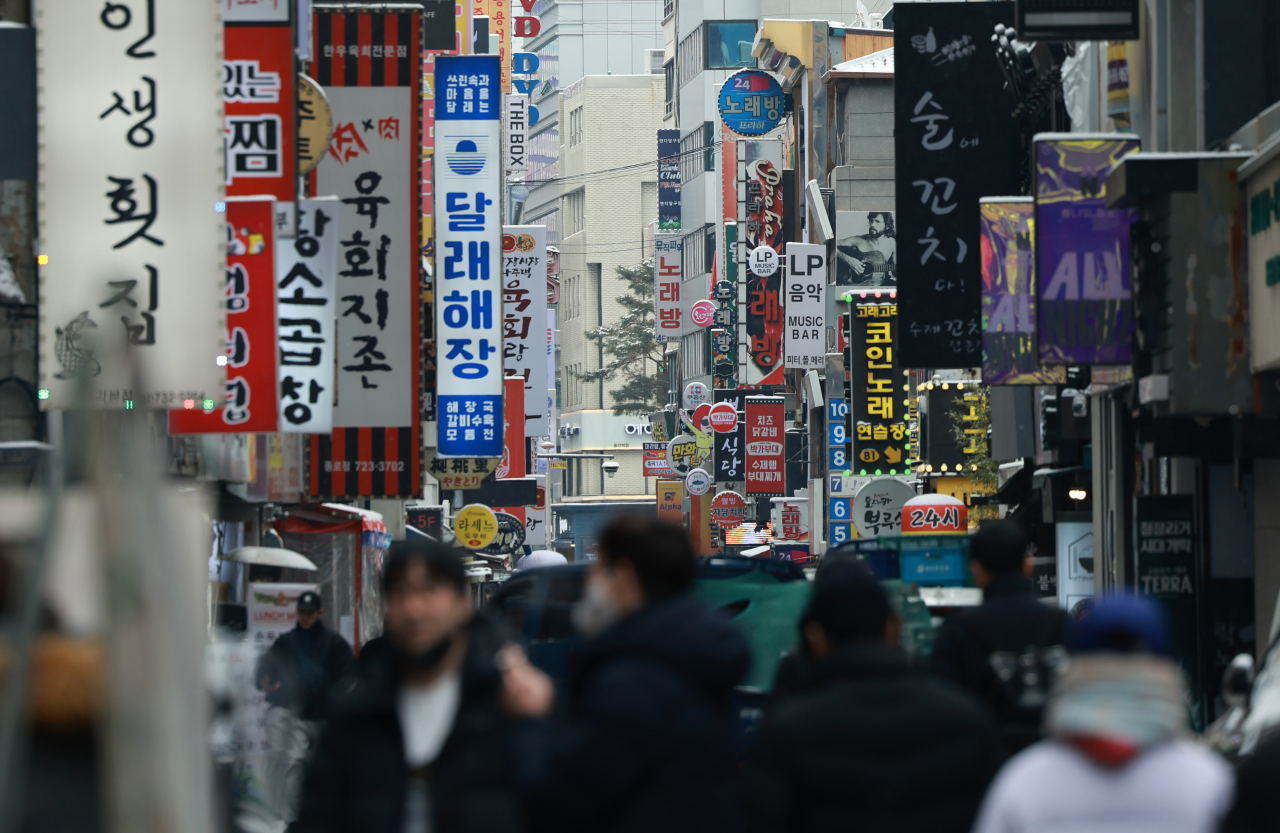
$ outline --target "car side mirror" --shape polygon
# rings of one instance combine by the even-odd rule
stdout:
[[[1228,706],[1232,708],[1243,706],[1248,702],[1254,680],[1254,664],[1253,657],[1247,653],[1241,653],[1234,657],[1225,669],[1222,682],[1222,696]]]

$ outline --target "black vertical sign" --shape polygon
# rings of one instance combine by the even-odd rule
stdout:
[[[719,483],[743,482],[745,478],[745,460],[746,424],[744,406],[746,392],[738,390],[718,390],[713,391],[715,404],[726,402],[732,403],[738,413],[738,421],[734,431],[723,433],[713,431],[714,468],[713,473],[714,480]]]
[[[895,7],[895,122],[898,294],[901,327],[899,363],[905,367],[964,368],[982,365],[979,197],[1019,193],[1020,135],[999,65],[992,53],[991,38],[995,24],[1013,25],[1014,3],[904,3]]]

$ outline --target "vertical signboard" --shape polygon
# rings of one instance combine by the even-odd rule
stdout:
[[[280,431],[327,435],[332,429],[335,341],[336,262],[338,243],[338,202],[333,198],[299,201],[296,239],[277,241],[276,252]]]
[[[505,125],[503,140],[505,170],[509,173],[524,173],[527,168],[528,148],[527,143],[529,99],[524,95],[515,94],[506,96],[504,117]]]
[[[784,193],[780,166],[762,155],[767,151],[776,149],[776,143],[739,141],[737,149],[740,168],[746,172],[740,187],[746,191],[741,197],[738,229],[743,238],[746,257],[759,246],[768,246],[780,254],[783,246],[782,226]],[[763,275],[747,270],[747,300],[745,312],[745,326],[749,359],[744,382],[751,385],[783,384],[783,333],[782,268]]]
[[[745,490],[748,495],[780,496],[784,494],[785,461],[783,432],[785,426],[784,401],[783,397],[750,396],[745,398],[745,430],[746,434],[745,457]]]
[[[310,493],[315,495],[409,497],[420,492],[420,310],[418,260],[420,226],[416,213],[420,168],[420,15],[394,7],[353,13],[334,6],[317,9],[313,29],[314,74],[327,96],[335,126],[328,151],[311,176],[314,193],[338,196],[336,375],[332,435],[313,435],[310,445]]]
[[[226,209],[226,375],[225,396],[192,403],[169,412],[169,431],[173,434],[242,432],[273,432],[277,430],[276,379],[276,311],[275,307],[273,197],[259,198],[229,198]]]
[[[1013,26],[1015,7],[1000,3],[907,3],[895,9],[894,90],[896,169],[897,272],[901,303],[900,363],[905,367],[963,368],[980,366],[982,357],[978,199],[985,194],[1019,193],[1020,130],[1007,97],[976,94],[978,90],[1000,89],[1004,84],[1001,66],[988,52],[992,30],[998,24]]]
[[[736,424],[732,430],[725,432],[718,430],[713,431],[713,477],[717,483],[735,483],[744,481],[746,458],[746,419],[744,409],[745,394],[738,390],[718,390],[714,390],[714,400],[716,404],[726,403],[732,406],[738,416]]]
[[[784,267],[784,299],[786,322],[784,332],[785,354],[784,367],[800,369],[825,369],[826,337],[826,294],[827,272],[826,246],[822,245],[787,243]]]
[[[1133,134],[1083,138],[1076,134],[1038,134],[1035,138],[1036,218],[1035,228],[1039,301],[1039,359],[1047,364],[1129,364],[1132,360],[1133,309],[1129,268],[1130,210],[1106,208],[1105,183],[1108,172],[1125,154],[1138,150],[1140,143]]]
[[[522,434],[531,437],[547,436],[547,410],[544,406],[548,384],[546,351],[550,345],[546,328],[546,226],[503,226],[502,242],[503,344],[504,353],[503,366],[506,373],[521,376],[524,386],[523,398],[525,417]]]
[[[525,390],[523,380],[514,376],[506,376],[504,380],[504,395],[502,425],[503,448],[502,457],[495,472],[495,479],[522,478],[526,476],[526,446],[524,430]]]
[[[295,84],[293,32],[288,23],[288,3],[280,2],[284,9],[283,22],[276,25],[238,25],[228,20],[224,30],[225,39],[222,81],[224,112],[226,192],[228,196],[271,194],[277,199],[275,222],[277,235],[292,236],[294,202],[297,189],[297,171],[295,145]]]
[[[96,408],[166,408],[223,397],[224,372],[214,360],[224,354],[223,288],[225,284],[224,222],[216,207],[223,198],[220,85],[221,27],[211,8],[185,3],[88,4],[74,0],[49,0],[36,5],[38,91],[40,294],[39,397],[42,409],[74,408],[81,384],[88,382]]]
[[[683,510],[684,488],[683,480],[661,480],[657,482],[656,493],[656,510],[658,518],[679,525],[683,525]]]
[[[853,304],[850,317],[849,356],[847,363],[850,375],[849,410],[853,427],[854,452],[851,467],[863,475],[874,475],[907,473],[911,462],[908,447],[906,378],[900,371],[901,362],[895,349],[900,334],[897,303],[864,302]]]
[[[1065,379],[1065,368],[1041,367],[1035,335],[1037,310],[1034,240],[1034,199],[1027,197],[1002,197],[980,201],[982,291],[982,334],[983,346],[982,381],[989,385],[1030,384],[1034,385],[1061,384]]]
[[[658,184],[658,231],[679,231],[681,227],[681,183],[679,150],[680,130],[674,129],[658,129],[657,134],[658,164],[657,180]]]
[[[655,280],[655,337],[658,342],[679,341],[683,325],[682,308],[680,296],[682,277],[682,244],[679,234],[657,234],[655,238],[656,259]]]
[[[437,176],[435,205],[436,231],[436,291],[437,389],[439,420],[438,449],[443,457],[498,457],[503,453],[500,423],[503,383],[500,190],[501,186],[499,59],[495,56],[439,56],[436,61]]]
[[[1135,511],[1135,588],[1138,594],[1158,598],[1168,612],[1176,654],[1187,678],[1192,699],[1191,708],[1194,720],[1200,717],[1201,676],[1200,665],[1198,601],[1200,586],[1197,556],[1194,495],[1153,495],[1137,497]]]

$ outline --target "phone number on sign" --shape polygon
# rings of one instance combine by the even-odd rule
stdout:
[[[324,461],[324,472],[403,472],[405,468],[405,461],[385,461]]]

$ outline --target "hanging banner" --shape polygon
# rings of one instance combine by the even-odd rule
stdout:
[[[980,204],[982,276],[983,350],[982,380],[987,385],[1034,384],[1062,384],[1065,380],[1065,368],[1041,366],[1035,337],[1037,308],[1034,244],[1034,199],[1027,197],[1009,197],[984,200]]]
[[[907,473],[911,464],[907,420],[907,391],[895,348],[899,334],[898,307],[894,302],[879,303],[853,303],[850,317],[849,354],[846,365],[850,375],[849,407],[854,429],[854,446],[851,467],[862,476]]]
[[[293,31],[288,24],[288,3],[281,2],[285,12],[282,24],[271,26],[228,25],[224,27],[224,51],[222,85],[224,111],[226,195],[233,196],[270,194],[276,198],[275,228],[277,236],[291,237],[294,232],[293,210],[297,189],[297,163],[295,147],[295,84]]]
[[[336,262],[338,242],[338,204],[335,198],[299,201],[298,207],[297,238],[277,242],[276,249],[280,431],[320,434],[330,433],[332,426],[334,375]]]
[[[785,418],[784,413],[784,399],[780,397],[745,397],[746,464],[745,485],[747,495],[782,496],[784,492],[785,459],[783,434]]]
[[[501,69],[500,90],[503,94],[511,93],[511,70],[513,25],[512,0],[473,0],[473,15],[488,17],[489,36],[497,40],[497,55]]]
[[[503,146],[504,150],[504,166],[507,173],[524,173],[527,168],[528,147],[527,142],[529,101],[527,96],[515,94],[506,96],[505,102]]]
[[[224,370],[214,360],[224,354],[224,223],[216,208],[223,199],[220,79],[221,25],[211,8],[186,3],[93,5],[73,0],[50,0],[41,4],[37,40],[39,165],[39,405],[44,410],[76,407],[82,381],[89,381],[93,407],[167,409],[224,397]]]
[[[780,251],[784,245],[782,231],[784,193],[780,166],[762,155],[767,152],[777,153],[777,142],[739,142],[745,161],[746,178],[740,187],[745,191],[740,196],[745,208],[745,216],[740,217],[739,228],[745,227],[745,258],[749,259],[756,248],[766,246],[775,251]],[[782,268],[762,276],[747,270],[746,328],[749,360],[745,382],[751,385],[783,384],[783,333]]]
[[[1174,652],[1187,678],[1193,719],[1199,719],[1202,674],[1200,658],[1199,598],[1201,591],[1200,572],[1197,565],[1197,542],[1194,497],[1190,495],[1151,495],[1135,497],[1135,589],[1138,594],[1157,598],[1167,612],[1173,639]],[[1093,552],[1092,529],[1088,529],[1087,547],[1077,543],[1074,551],[1068,543],[1068,554],[1077,550],[1089,560],[1081,565],[1072,560],[1068,565],[1083,578],[1093,579]],[[1060,564],[1064,554],[1061,544],[1058,549]],[[1083,543],[1085,530],[1081,529],[1078,539]],[[1093,596],[1082,592],[1081,599]]]
[[[338,196],[336,373],[331,435],[313,435],[310,445],[310,494],[327,496],[410,497],[420,494],[420,397],[421,371],[417,191],[420,180],[420,14],[390,8],[346,13],[339,7],[318,7],[314,16],[312,72],[327,94],[335,128],[326,154],[311,175],[313,193]]]
[[[657,142],[658,170],[657,174],[658,200],[658,231],[677,231],[681,229],[681,184],[679,148],[680,138],[680,129],[658,129],[657,134]]]
[[[503,444],[499,423],[502,401],[503,374],[500,193],[501,183],[499,136],[500,96],[499,61],[496,56],[441,56],[436,59],[437,150],[435,213],[436,226],[435,277],[439,454],[448,457],[501,457]]]
[[[266,433],[277,431],[276,381],[277,377],[274,251],[274,197],[227,198],[225,215],[226,221],[226,384],[224,397],[191,402],[190,407],[169,410],[169,433],[175,434],[218,433]]]
[[[546,281],[546,226],[504,226],[502,238],[503,340],[505,373],[519,375],[524,383],[525,422],[522,432],[527,437],[547,436],[547,410],[544,406],[549,383],[554,384],[554,375],[547,377],[548,362],[544,354],[549,343],[545,327],[547,308],[545,287]]]
[[[901,257],[895,257],[901,305],[900,364],[905,367],[969,368],[981,365],[982,349],[978,201],[985,194],[1020,193],[1021,132],[1007,97],[974,94],[977,90],[1000,89],[1005,83],[1001,65],[988,51],[995,25],[1014,26],[1014,5],[998,3],[906,3],[894,11],[894,97],[897,242],[901,244]]]
[[[508,376],[504,380],[503,427],[503,454],[495,473],[495,479],[522,478],[526,476],[526,447],[524,429],[524,386],[521,378]]]
[[[656,260],[655,277],[655,337],[658,342],[679,341],[683,326],[683,315],[680,295],[682,278],[682,242],[679,234],[656,234],[655,239]]]
[[[786,321],[784,332],[785,353],[784,368],[826,370],[826,304],[827,262],[825,245],[787,243],[784,270],[784,297]]]
[[[659,481],[656,490],[656,510],[658,518],[677,525],[683,525],[683,513],[684,485],[682,481],[676,480]]]
[[[1039,361],[1049,364],[1131,364],[1132,358],[1133,305],[1131,292],[1129,250],[1131,215],[1128,209],[1107,209],[1104,186],[1108,172],[1126,154],[1141,149],[1138,139],[1132,134],[1079,138],[1079,134],[1038,134],[1034,137],[1036,174],[1036,246],[1039,299]]]

